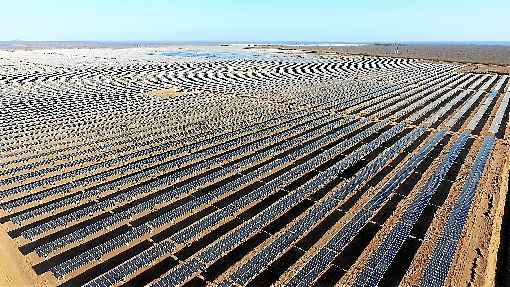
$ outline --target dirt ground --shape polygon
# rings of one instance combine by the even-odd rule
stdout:
[[[24,259],[22,255],[18,250],[11,238],[7,234],[0,226],[0,287],[9,286],[42,286],[47,285],[38,278],[29,265]]]
[[[152,91],[149,93],[148,94],[152,96],[156,96],[166,98],[170,98],[181,95],[184,93],[178,88],[172,87],[170,88]]]

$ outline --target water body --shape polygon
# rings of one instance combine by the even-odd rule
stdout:
[[[171,57],[192,58],[206,59],[217,60],[227,60],[250,59],[260,59],[276,57],[276,55],[266,54],[268,53],[261,54],[252,52],[244,51],[203,51],[185,50],[180,51],[171,51],[159,53],[162,55]]]

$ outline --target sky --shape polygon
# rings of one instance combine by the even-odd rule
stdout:
[[[33,41],[320,41],[340,42],[407,41],[510,41],[510,0],[353,0],[349,1],[333,0],[181,0],[0,0],[0,41],[20,40]]]

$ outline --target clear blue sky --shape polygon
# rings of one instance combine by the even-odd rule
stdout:
[[[348,1],[336,0],[213,0],[207,1],[185,0],[27,0],[1,0],[0,17],[0,40],[111,40],[115,41],[130,40],[178,41],[195,40],[212,41],[216,40],[265,41],[458,41],[510,41],[510,0],[354,0]]]

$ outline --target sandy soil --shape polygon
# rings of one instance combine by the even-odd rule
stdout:
[[[178,96],[183,94],[182,90],[179,90],[181,89],[175,87],[171,87],[171,88],[164,89],[152,91],[149,93],[148,94],[152,96],[156,96],[164,98],[170,98]]]
[[[16,247],[14,243],[0,226],[0,286],[42,286],[47,285],[35,274]]]
[[[495,220],[493,224],[493,230],[489,245],[488,255],[487,262],[487,266],[485,272],[485,286],[495,286],[498,256],[498,251],[501,241],[501,236],[502,224],[506,200],[508,193],[509,187],[508,185],[510,173],[510,152],[507,152],[505,163],[502,169],[502,174],[501,185],[499,189],[500,195],[499,206],[495,206],[495,215],[494,213]],[[506,148],[508,151],[508,142]]]
[[[510,74],[510,66],[506,66],[489,64],[469,64],[459,70],[464,72],[485,73],[495,73],[506,74]]]

